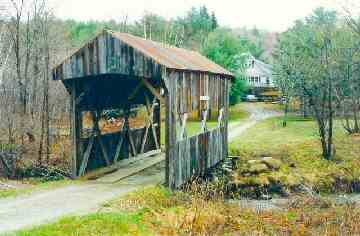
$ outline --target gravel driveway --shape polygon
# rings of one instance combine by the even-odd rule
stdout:
[[[237,137],[238,137],[244,132],[248,129],[256,124],[261,121],[272,117],[280,116],[282,114],[278,111],[270,110],[263,107],[263,106],[259,105],[256,103],[245,103],[245,110],[251,114],[249,118],[246,120],[235,123],[230,124],[229,127],[229,142]]]

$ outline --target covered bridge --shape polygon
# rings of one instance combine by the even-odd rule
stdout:
[[[172,188],[177,188],[194,176],[201,175],[208,169],[227,156],[228,112],[229,103],[228,98],[232,74],[198,53],[147,40],[127,34],[105,30],[53,69],[53,80],[61,80],[71,95],[73,146],[72,172],[74,179],[91,170],[113,164],[123,159],[132,158],[140,154],[162,149],[161,129],[165,129],[166,175],[166,184]],[[108,123],[110,114],[116,114],[113,120],[119,128],[106,131],[101,125],[102,120]],[[188,121],[199,125],[199,131],[192,135],[188,135]],[[209,120],[212,120],[212,129],[207,125]]]

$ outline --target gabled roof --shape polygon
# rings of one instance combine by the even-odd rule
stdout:
[[[233,74],[197,52],[181,48],[176,47],[161,43],[155,42],[151,40],[147,40],[130,34],[108,31],[110,33],[115,37],[133,47],[143,53],[149,57],[153,58],[156,62],[168,68],[183,70],[187,70],[209,72],[213,73],[218,74],[232,75]]]
[[[155,63],[168,69],[207,72],[215,74],[225,75],[228,77],[233,77],[233,74],[197,52],[176,47],[148,40],[129,34],[116,32],[108,30],[105,30],[88,43],[71,55],[56,67],[54,69],[54,79],[61,79],[81,77],[81,75],[86,74],[81,68],[85,63],[89,63],[91,59],[78,62],[77,60],[83,56],[83,52],[88,50],[90,44],[97,41],[102,37],[110,37],[134,49],[138,53],[143,54],[143,56],[150,59],[155,62]],[[96,53],[98,54],[96,58],[101,57],[99,64],[101,64],[100,69],[93,69],[99,74],[107,73],[107,67],[102,64],[108,63],[106,54],[111,55],[111,47],[105,45],[99,53],[99,49]],[[129,61],[122,60],[122,64],[128,65]],[[91,74],[96,76],[96,73]]]
[[[250,62],[250,66],[246,71],[247,76],[262,76],[271,77],[272,75],[272,66],[261,61],[251,56],[249,60]],[[252,63],[253,60],[254,64],[254,67],[251,67]]]

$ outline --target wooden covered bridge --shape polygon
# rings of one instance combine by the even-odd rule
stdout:
[[[131,158],[143,153],[161,149],[161,129],[165,129],[166,171],[166,184],[172,188],[177,188],[194,176],[204,174],[207,168],[212,167],[227,156],[228,113],[230,84],[233,77],[231,73],[196,52],[186,50],[147,40],[127,34],[105,30],[52,70],[54,80],[61,80],[71,95],[73,146],[73,155],[72,168],[74,179],[91,170],[113,164],[123,159]],[[190,138],[187,134],[187,121],[199,121],[199,132]],[[108,120],[113,113],[116,118],[112,119],[118,128],[105,132],[101,120]],[[217,120],[216,126],[211,129],[207,127],[207,120]]]

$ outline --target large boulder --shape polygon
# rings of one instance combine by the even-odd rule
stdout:
[[[248,172],[251,174],[258,174],[262,173],[267,172],[270,170],[268,166],[266,164],[262,163],[254,163],[250,165],[247,171]]]
[[[266,166],[272,170],[279,170],[282,164],[282,162],[280,160],[272,158],[273,157],[264,157],[261,159],[261,163],[265,164]]]

